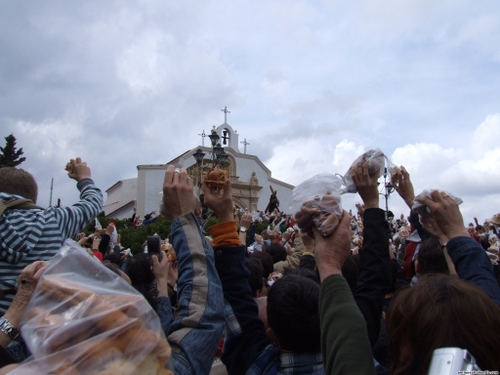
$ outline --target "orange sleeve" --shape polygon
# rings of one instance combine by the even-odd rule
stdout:
[[[241,244],[236,228],[236,221],[227,221],[229,222],[220,223],[212,226],[208,228],[208,230],[213,239],[213,247],[228,246],[240,246]]]

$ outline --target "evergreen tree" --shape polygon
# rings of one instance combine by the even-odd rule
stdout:
[[[27,159],[20,156],[23,155],[23,149],[16,150],[16,138],[11,134],[5,137],[6,143],[5,147],[0,147],[0,168],[5,167],[15,167],[19,165]]]

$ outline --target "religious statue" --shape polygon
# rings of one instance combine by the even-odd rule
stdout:
[[[277,196],[277,190],[274,190],[272,186],[270,186],[271,194],[269,202],[265,210],[265,212],[270,212],[270,213],[274,212],[275,208],[279,210],[279,200]]]

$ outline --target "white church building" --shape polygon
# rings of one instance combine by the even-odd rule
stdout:
[[[161,194],[166,166],[170,164],[186,168],[196,187],[197,193],[203,172],[210,168],[212,164],[212,147],[204,146],[204,137],[210,137],[203,132],[202,145],[187,151],[166,164],[148,165],[137,165],[138,177],[119,181],[106,190],[107,196],[103,209],[107,217],[121,219],[130,218],[133,213],[133,208],[136,207],[138,216],[142,217],[146,214],[155,211],[159,214],[159,205],[162,198]],[[239,135],[226,121],[214,130],[220,138],[220,144],[224,149],[228,160],[222,168],[228,170],[231,182],[233,200],[236,206],[249,211],[264,210],[268,204],[272,189],[277,192],[277,196],[280,202],[279,209],[288,213],[294,186],[273,178],[271,172],[256,155],[246,154],[246,138],[243,142],[239,141]],[[202,161],[198,164],[193,155],[199,150],[205,154]],[[244,146],[244,153],[240,152],[239,147],[241,142]]]

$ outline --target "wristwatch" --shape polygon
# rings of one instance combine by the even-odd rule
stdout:
[[[243,232],[243,233],[247,231],[247,230],[244,226],[240,226],[240,233]]]
[[[7,335],[7,336],[13,340],[16,340],[20,334],[17,328],[12,325],[10,321],[9,321],[3,317],[1,317],[0,320],[0,332],[2,332]]]

